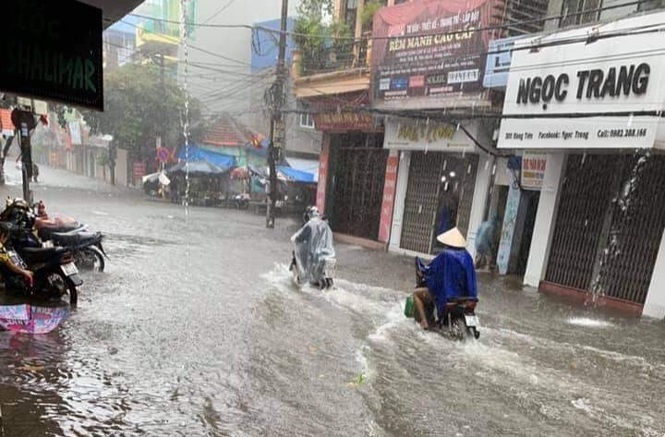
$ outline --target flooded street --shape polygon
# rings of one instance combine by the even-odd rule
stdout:
[[[338,245],[338,287],[330,292],[294,288],[287,272],[290,251],[289,238],[299,224],[289,219],[279,219],[276,230],[265,230],[265,218],[245,212],[193,207],[187,217],[182,206],[143,201],[143,197],[44,167],[42,183],[35,185],[35,200],[43,199],[51,212],[70,215],[105,233],[109,260],[104,274],[85,274],[78,307],[60,328],[47,336],[0,335],[0,397],[5,435],[288,436],[292,435],[369,436],[665,436],[665,349],[665,326],[662,322],[624,318],[578,307],[488,276],[479,277],[481,340],[462,344],[422,331],[401,313],[406,291],[413,287],[412,259]],[[19,195],[19,185],[0,191]]]

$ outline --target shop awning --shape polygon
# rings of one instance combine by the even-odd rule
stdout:
[[[285,177],[287,181],[293,182],[304,183],[316,183],[315,179],[314,174],[298,170],[291,167],[280,166],[277,169],[279,173],[280,173]]]
[[[289,166],[296,170],[304,172],[314,174],[314,182],[318,182],[319,166],[319,161],[315,160],[296,158],[287,157],[286,160]]]
[[[178,152],[177,158],[184,161],[197,162],[201,161],[210,163],[222,168],[228,168],[235,167],[235,157],[210,151],[191,145],[189,148],[189,156],[187,156],[186,149],[183,145]]]
[[[178,173],[181,174],[188,173],[192,175],[205,176],[218,176],[230,171],[231,167],[221,167],[206,161],[201,161],[187,162],[182,161],[169,169],[168,168],[167,174],[174,174]]]

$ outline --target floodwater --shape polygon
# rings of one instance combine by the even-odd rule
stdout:
[[[55,333],[39,336],[0,334],[0,404],[5,435],[232,436],[657,436],[665,435],[665,324],[657,321],[642,321],[573,306],[505,281],[481,276],[479,314],[482,326],[480,341],[460,344],[422,330],[401,314],[405,293],[414,284],[411,260],[348,246],[338,246],[338,288],[327,292],[292,287],[287,272],[290,235],[297,223],[282,218],[274,231],[264,229],[264,218],[243,212],[192,208],[187,220],[182,207],[146,201],[136,195],[44,168],[36,199],[44,199],[50,211],[72,215],[105,232],[110,256],[105,274],[86,274],[78,308]]]

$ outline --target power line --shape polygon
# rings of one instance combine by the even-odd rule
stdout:
[[[237,0],[229,0],[224,6],[214,13],[206,20],[205,20],[203,24],[207,24],[208,23],[214,18],[227,9]]]
[[[624,3],[608,5],[569,14],[561,14],[546,16],[529,20],[516,21],[505,24],[495,25],[476,28],[473,32],[479,32],[501,30],[508,30],[516,26],[530,24],[544,23],[549,21],[560,20],[572,17],[579,17],[590,14],[633,6],[638,6],[652,0],[635,0]],[[365,41],[389,40],[409,37],[405,35],[399,36],[369,36],[365,37],[345,36],[333,36],[325,34],[309,34],[290,31],[285,31],[285,35],[334,40],[343,40],[360,42]],[[283,33],[279,30],[257,25],[208,24],[204,23],[186,22],[186,26],[201,27],[228,28],[243,28],[253,30],[260,30],[278,35]],[[428,33],[425,35],[430,36],[452,35],[466,33],[469,31],[461,28],[461,30],[447,31]],[[176,20],[161,19],[157,19],[142,15],[136,14],[127,14],[134,16],[174,24],[182,24]]]
[[[244,61],[231,58],[218,54],[208,50],[188,44],[188,48],[190,48],[216,57],[243,65],[247,66],[251,66],[251,64]],[[159,35],[158,33],[144,29],[132,23],[123,20],[119,20],[122,22],[129,25],[148,33],[152,34]],[[175,38],[170,38],[175,44],[179,41]],[[174,23],[178,22],[172,21]]]

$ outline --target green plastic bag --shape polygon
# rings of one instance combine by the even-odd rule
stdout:
[[[408,318],[414,318],[415,316],[415,309],[414,304],[413,297],[414,296],[410,295],[406,298],[406,301],[404,311],[404,315]]]

